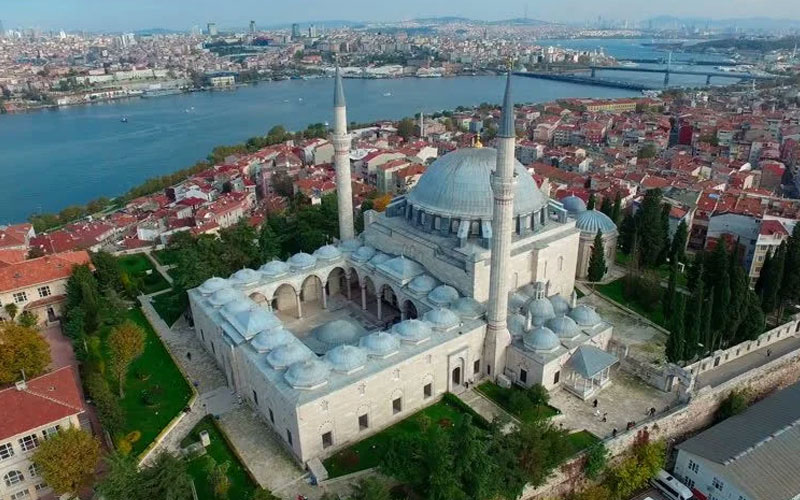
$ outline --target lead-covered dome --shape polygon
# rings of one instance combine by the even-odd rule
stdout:
[[[290,257],[287,262],[292,268],[299,269],[304,269],[312,267],[316,264],[316,257],[304,252],[299,252]]]
[[[617,227],[610,217],[595,209],[585,211],[578,215],[576,219],[576,227],[581,230],[582,233],[594,235],[599,231],[603,234],[608,234],[617,231]]]
[[[548,328],[543,326],[540,326],[523,335],[523,344],[525,349],[536,352],[548,352],[553,351],[560,346],[560,341],[558,337],[553,331]]]
[[[284,375],[285,381],[294,388],[309,390],[319,387],[327,383],[327,379],[331,368],[326,362],[315,359],[306,359],[292,364]]]
[[[364,333],[364,329],[360,326],[352,322],[342,319],[338,319],[322,325],[314,330],[313,337],[329,346],[337,346],[343,344],[351,344],[356,342]]]
[[[314,256],[319,259],[324,260],[334,260],[340,257],[342,253],[340,249],[333,245],[326,245],[319,248],[314,252]]]
[[[477,319],[483,316],[486,312],[486,308],[478,301],[471,297],[462,297],[451,304],[450,309],[461,317],[468,319]]]
[[[408,284],[408,288],[413,292],[419,294],[426,294],[433,290],[438,285],[438,281],[434,278],[427,274],[423,274],[416,277]]]
[[[359,346],[365,350],[366,350],[369,355],[379,357],[386,357],[398,351],[399,347],[399,341],[396,337],[385,331],[380,331],[368,335],[360,339]]]
[[[581,332],[576,322],[568,316],[560,316],[547,321],[547,327],[557,334],[559,338],[566,339],[571,339],[577,336]]]
[[[545,298],[539,298],[530,301],[528,305],[528,311],[531,315],[533,324],[537,326],[543,325],[546,321],[550,320],[556,316],[552,302]]]
[[[228,280],[218,277],[212,277],[205,281],[203,284],[198,287],[199,292],[204,295],[209,295],[221,289],[229,286]]]
[[[230,279],[238,283],[243,285],[247,285],[255,283],[260,280],[262,275],[258,272],[252,269],[245,268],[235,272]]]
[[[274,260],[261,266],[259,270],[265,277],[272,278],[282,276],[289,273],[290,269],[288,265],[280,260]]]
[[[270,352],[267,356],[267,361],[274,369],[283,369],[297,362],[309,359],[314,355],[304,344],[297,342],[294,342],[278,347]]]
[[[250,343],[253,348],[258,352],[262,353],[270,351],[291,342],[294,337],[285,328],[279,327],[267,331],[263,331],[255,336]]]
[[[365,245],[360,247],[351,254],[351,258],[357,262],[365,262],[372,258],[375,254],[375,249],[369,246]]]
[[[460,324],[460,318],[452,310],[445,308],[438,308],[429,311],[424,314],[423,319],[432,325],[435,330],[446,331],[452,329]]]
[[[426,322],[415,319],[406,320],[394,325],[392,331],[402,339],[402,340],[413,343],[418,343],[431,337],[432,333],[432,329]]]
[[[602,320],[598,313],[592,307],[582,304],[574,308],[569,314],[569,315],[578,325],[586,327],[591,327],[599,324]]]
[[[569,195],[561,199],[561,202],[564,208],[568,211],[570,215],[577,216],[578,214],[587,210],[587,206],[585,202],[580,197],[573,195]]]
[[[547,298],[551,303],[553,307],[554,312],[556,316],[560,316],[564,315],[568,313],[570,308],[569,302],[562,296],[559,294],[557,294]]]
[[[490,148],[466,148],[454,151],[439,158],[430,165],[411,192],[407,196],[408,203],[429,214],[464,220],[491,220],[493,211],[493,194],[490,183],[490,174],[496,168],[497,150]],[[514,214],[519,215],[537,212],[546,206],[547,200],[543,193],[539,190],[533,178],[519,162],[515,161],[515,172],[517,176],[514,203]]]
[[[507,322],[507,327],[511,335],[515,337],[518,337],[524,334],[526,329],[526,317],[522,315],[517,313],[512,315],[508,317]]]
[[[453,287],[448,285],[442,284],[433,289],[428,295],[428,299],[435,305],[441,307],[447,307],[459,298],[459,292]]]
[[[239,299],[243,297],[241,293],[237,292],[230,288],[221,288],[214,292],[208,299],[212,306],[216,307],[220,307],[233,301]]]
[[[345,373],[351,373],[365,366],[367,359],[367,355],[365,351],[358,347],[350,345],[341,345],[332,349],[325,354],[325,360],[333,367],[334,371]]]

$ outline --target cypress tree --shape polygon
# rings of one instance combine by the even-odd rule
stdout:
[[[692,261],[687,274],[687,287],[693,292],[702,281],[704,273],[704,268],[705,254],[701,252],[695,255]]]
[[[675,304],[677,291],[677,275],[678,271],[677,266],[677,262],[673,261],[670,267],[670,272],[667,292],[664,297],[662,306],[665,318],[668,322],[673,310]]]
[[[591,210],[595,208],[596,202],[596,198],[594,193],[591,193],[588,200],[587,206],[587,210]]]
[[[658,256],[657,264],[662,264],[666,261],[671,249],[671,243],[669,233],[669,223],[671,207],[668,203],[664,203],[661,208],[660,221],[660,235],[662,242]]]
[[[621,197],[620,193],[617,193],[613,204],[611,218],[618,227],[622,221],[622,214]]]
[[[686,360],[690,360],[698,353],[701,331],[701,326],[703,318],[704,284],[700,280],[695,289],[691,301],[686,312],[684,334],[685,332],[684,357]]]
[[[657,264],[663,248],[665,239],[664,228],[662,218],[662,194],[660,189],[653,189],[646,192],[641,205],[635,216],[635,223],[636,233],[638,240],[640,255],[640,263],[646,267],[652,267]]]
[[[703,345],[703,349],[701,355],[712,352],[713,335],[712,330],[712,314],[714,307],[714,289],[712,288],[709,292],[708,298],[703,307],[701,326],[700,338]]]
[[[592,282],[600,282],[605,275],[607,271],[604,248],[601,231],[598,229],[595,237],[589,262],[587,277]]]
[[[681,220],[672,239],[670,251],[670,260],[683,261],[685,258],[685,251],[688,238],[688,227],[685,220]]]
[[[766,324],[764,312],[761,307],[759,297],[752,291],[748,289],[747,297],[745,301],[746,311],[736,333],[736,338],[737,342],[742,342],[748,340],[754,340],[765,331]]]
[[[629,212],[625,214],[620,227],[620,242],[623,253],[631,255],[633,248],[634,241],[636,238],[636,225],[634,216]]]
[[[785,264],[785,258],[786,252],[785,243],[781,243],[774,255],[770,263],[769,273],[763,285],[762,294],[762,307],[765,313],[769,314],[775,311],[779,304],[781,283],[784,272]]]
[[[764,292],[771,272],[772,264],[772,252],[768,250],[756,281],[754,288],[762,304],[764,300]]]
[[[784,303],[797,301],[800,297],[800,223],[796,223],[790,236],[787,241],[784,271],[781,287],[781,298]]]
[[[729,345],[737,342],[737,333],[740,325],[747,311],[749,289],[747,276],[743,267],[738,262],[734,256],[731,260],[730,272],[730,298],[728,310],[728,316],[723,335],[723,342]]]
[[[670,334],[666,344],[666,354],[668,361],[675,363],[682,360],[687,359],[685,351],[686,340],[685,335],[685,299],[683,294],[679,294],[675,299],[675,310],[669,321],[670,329]]]
[[[604,196],[603,200],[602,201],[600,211],[606,215],[610,218],[612,218],[612,214],[613,208],[611,200],[608,196]]]

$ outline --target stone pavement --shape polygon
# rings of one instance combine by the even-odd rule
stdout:
[[[698,375],[695,385],[696,390],[706,386],[716,386],[769,362],[790,352],[800,349],[800,337],[792,336],[756,350]],[[769,350],[769,356],[766,354]]]
[[[488,422],[492,422],[496,418],[507,421],[502,430],[504,434],[509,433],[514,430],[519,422],[517,419],[484,395],[472,388],[455,395],[461,400]]]
[[[168,270],[173,268],[175,266],[164,266],[160,264],[156,258],[152,255],[151,250],[147,249],[144,253],[154,266],[157,271],[161,274],[170,285],[173,285],[173,278],[169,275]]]

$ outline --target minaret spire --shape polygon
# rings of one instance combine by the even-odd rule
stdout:
[[[346,104],[340,71],[337,64],[335,78],[334,101],[334,131],[332,135],[332,140],[334,147],[334,163],[336,174],[339,228],[340,240],[344,241],[355,237],[353,215],[350,157],[351,138],[347,130]]]
[[[504,373],[506,349],[511,344],[511,337],[507,327],[508,290],[513,222],[513,211],[516,177],[514,172],[515,154],[514,108],[511,93],[511,72],[509,68],[507,79],[499,130],[496,168],[491,177],[491,184],[494,197],[492,228],[490,272],[490,281],[485,348],[487,363],[492,363],[486,367],[487,375],[494,377]]]

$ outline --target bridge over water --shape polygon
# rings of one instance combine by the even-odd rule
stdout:
[[[693,70],[675,69],[669,67],[663,68],[652,68],[619,66],[589,66],[591,73],[591,78],[596,78],[596,71],[618,71],[648,73],[661,73],[665,75],[664,80],[664,86],[668,85],[670,74],[683,75],[706,76],[706,85],[710,85],[712,77],[717,78],[730,78],[742,80],[773,80],[779,78],[778,76],[766,75],[756,75],[748,73]]]

